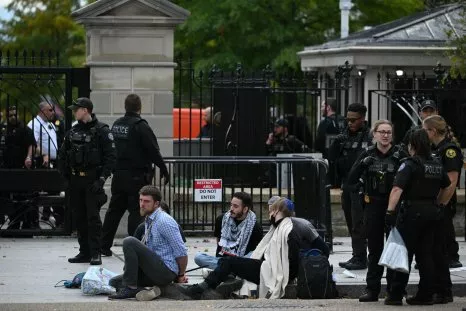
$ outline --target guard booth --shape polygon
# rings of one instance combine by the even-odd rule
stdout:
[[[74,97],[89,97],[90,93],[89,85],[90,73],[88,68],[72,68],[61,64],[60,55],[50,52],[0,52],[0,116],[0,236],[69,235],[72,231],[72,212],[66,208],[65,182],[56,168],[57,164],[51,153],[52,148],[59,149],[64,132],[70,129],[72,120],[71,110],[66,108],[72,104]],[[19,165],[6,164],[5,156],[15,144],[9,140],[16,131],[16,122],[25,127],[29,124],[36,143],[32,156],[32,164],[29,169]],[[40,121],[37,117],[42,108],[51,109],[56,117],[52,120]],[[52,135],[52,131],[56,132],[56,142],[46,138]],[[44,155],[48,156],[50,161],[43,163]]]

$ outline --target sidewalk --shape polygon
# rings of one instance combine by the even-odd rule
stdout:
[[[88,264],[69,264],[66,259],[75,255],[79,252],[76,238],[41,238],[31,239],[5,238],[0,240],[0,303],[62,303],[103,302],[108,300],[105,296],[83,296],[80,290],[61,287],[55,288],[54,285],[61,280],[71,280],[77,273],[86,271],[89,266]],[[366,270],[352,271],[353,277],[343,274],[344,270],[338,266],[338,262],[348,260],[351,254],[350,238],[335,238],[334,254],[330,255],[330,260],[333,265],[339,291],[349,298],[356,298],[364,291]],[[193,259],[196,252],[206,252],[214,255],[215,243],[215,238],[191,237],[187,241],[189,260],[188,269],[196,267]],[[103,257],[103,267],[118,273],[122,272],[123,262],[118,258],[123,258],[121,246],[114,246],[112,250],[117,256]],[[466,268],[451,271],[455,296],[466,296]],[[202,281],[201,270],[197,270],[188,274],[190,283],[196,283]],[[466,243],[459,238],[461,262],[466,263]],[[410,279],[410,284],[417,284],[419,277],[418,271],[413,269]]]

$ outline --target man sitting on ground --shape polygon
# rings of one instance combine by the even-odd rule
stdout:
[[[232,197],[230,206],[230,210],[223,215],[217,217],[215,224],[215,232],[214,234],[217,239],[217,248],[215,257],[204,253],[197,253],[194,260],[197,265],[201,267],[205,267],[214,270],[217,266],[218,259],[224,256],[237,256],[242,257],[253,251],[261,240],[263,236],[263,230],[260,224],[257,222],[255,213],[252,210],[252,199],[250,195],[244,192],[235,192]]]
[[[151,300],[161,295],[160,286],[165,286],[173,282],[183,283],[187,281],[185,274],[187,263],[187,249],[183,242],[177,222],[160,208],[161,194],[159,189],[150,185],[146,185],[139,192],[140,215],[145,217],[145,233],[141,241],[134,237],[128,237],[123,240],[123,250],[125,261],[124,274],[110,280],[110,285],[118,288],[118,293],[109,296],[109,299],[123,299],[133,298],[144,301]],[[150,290],[142,289],[142,287],[153,286]],[[114,284],[121,280],[123,284]]]
[[[203,292],[210,288],[215,290],[226,297],[242,286],[242,282],[225,282],[231,273],[238,277],[259,285],[259,297],[276,299],[284,297],[286,285],[297,277],[299,264],[299,254],[301,249],[319,249],[328,257],[329,250],[326,244],[320,237],[310,222],[303,219],[292,217],[294,210],[294,204],[286,198],[281,198],[270,206],[269,213],[271,227],[252,254],[251,258],[237,257],[223,257],[219,259],[217,268],[207,276],[204,282],[184,287],[180,287],[180,291],[194,299],[200,299]]]

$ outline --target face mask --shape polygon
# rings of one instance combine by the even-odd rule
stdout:
[[[269,219],[272,226],[276,226],[276,221],[275,217],[276,219],[276,214],[271,216],[270,217]]]

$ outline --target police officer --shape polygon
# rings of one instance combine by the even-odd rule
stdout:
[[[346,262],[340,262],[339,265],[344,268],[351,270],[365,269],[367,266],[367,261],[366,240],[363,235],[363,212],[362,203],[355,189],[347,184],[348,173],[363,150],[372,144],[372,138],[368,127],[365,120],[367,109],[363,104],[358,103],[354,103],[348,106],[346,118],[348,125],[344,132],[335,139],[330,148],[329,153],[329,161],[335,163],[337,176],[341,182],[342,194],[341,200],[346,222],[352,241],[353,257]]]
[[[117,154],[117,160],[111,186],[112,194],[111,201],[104,220],[102,239],[102,254],[106,256],[111,256],[111,248],[120,220],[127,209],[129,211],[128,224],[128,235],[132,236],[136,229],[143,219],[139,212],[139,190],[145,185],[152,183],[153,173],[152,163],[159,167],[161,175],[164,179],[166,185],[169,181],[169,173],[161,155],[155,134],[146,121],[140,117],[141,109],[141,101],[139,96],[135,94],[129,94],[125,100],[125,108],[126,112],[125,116],[116,120],[112,127],[112,132],[115,139]]]
[[[82,97],[77,99],[74,104],[70,106],[78,123],[65,134],[65,138],[59,153],[59,169],[64,177],[69,183],[69,202],[76,218],[76,224],[80,248],[77,256],[67,259],[71,263],[83,263],[88,262],[92,265],[101,265],[100,242],[102,223],[100,217],[100,207],[107,201],[103,187],[106,179],[110,176],[115,164],[116,156],[115,146],[112,133],[107,125],[98,121],[93,111],[93,104],[90,99]]]
[[[408,253],[409,266],[411,266],[412,258],[415,253],[419,269],[420,279],[418,286],[418,291],[415,296],[406,299],[406,303],[413,305],[433,305],[433,288],[435,275],[434,271],[435,267],[433,258],[434,236],[434,228],[439,225],[437,218],[452,195],[447,189],[450,184],[448,176],[440,163],[431,154],[430,142],[426,132],[421,129],[413,132],[408,141],[408,149],[411,156],[404,161],[398,169],[390,196],[385,221],[390,226],[396,225],[405,243]],[[409,277],[407,273],[394,272],[391,284],[387,289],[388,294],[384,304],[393,305],[402,305],[402,300]],[[396,215],[396,206],[401,201],[401,206],[398,215]]]
[[[438,109],[436,104],[435,101],[431,100],[424,100],[421,104],[419,108],[419,115],[422,121],[428,117],[434,115],[438,115]],[[409,137],[415,130],[420,129],[422,128],[422,124],[411,127],[408,131],[407,131],[402,141],[402,145],[407,153],[407,147],[409,139]]]
[[[337,108],[337,104],[335,99],[328,99],[323,101],[321,107],[321,111],[323,119],[319,124],[317,131],[316,144],[316,150],[322,153],[324,158],[328,158],[328,150],[331,144],[336,137],[343,132],[346,126],[344,117],[336,113]]]
[[[287,120],[282,117],[275,122],[274,127],[273,133],[269,133],[269,135],[266,141],[266,146],[269,156],[275,156],[281,153],[300,153],[305,152],[308,148],[305,143],[301,141],[295,136],[289,134],[289,124]]]
[[[434,302],[443,303],[453,301],[451,289],[452,285],[449,270],[449,268],[455,268],[463,266],[459,261],[458,249],[459,250],[453,223],[453,218],[456,212],[456,207],[457,199],[456,190],[463,164],[463,156],[457,141],[443,117],[438,115],[434,115],[427,118],[423,121],[423,127],[426,131],[430,141],[433,145],[433,150],[434,154],[441,162],[449,177],[451,184],[448,189],[452,192],[452,197],[446,206],[441,223],[435,232],[435,248],[436,250],[434,259],[436,266],[436,271],[437,275]]]
[[[359,180],[363,180],[364,208],[364,227],[367,238],[369,254],[368,257],[368,268],[366,280],[367,285],[365,293],[358,300],[362,302],[377,301],[381,288],[381,281],[384,269],[383,266],[379,266],[378,263],[384,247],[385,219],[386,210],[388,205],[388,199],[396,172],[400,164],[401,159],[407,156],[400,147],[392,145],[393,137],[393,126],[391,122],[387,120],[379,120],[374,123],[372,131],[376,144],[364,150],[349,173],[348,180],[348,185],[357,185]]]

